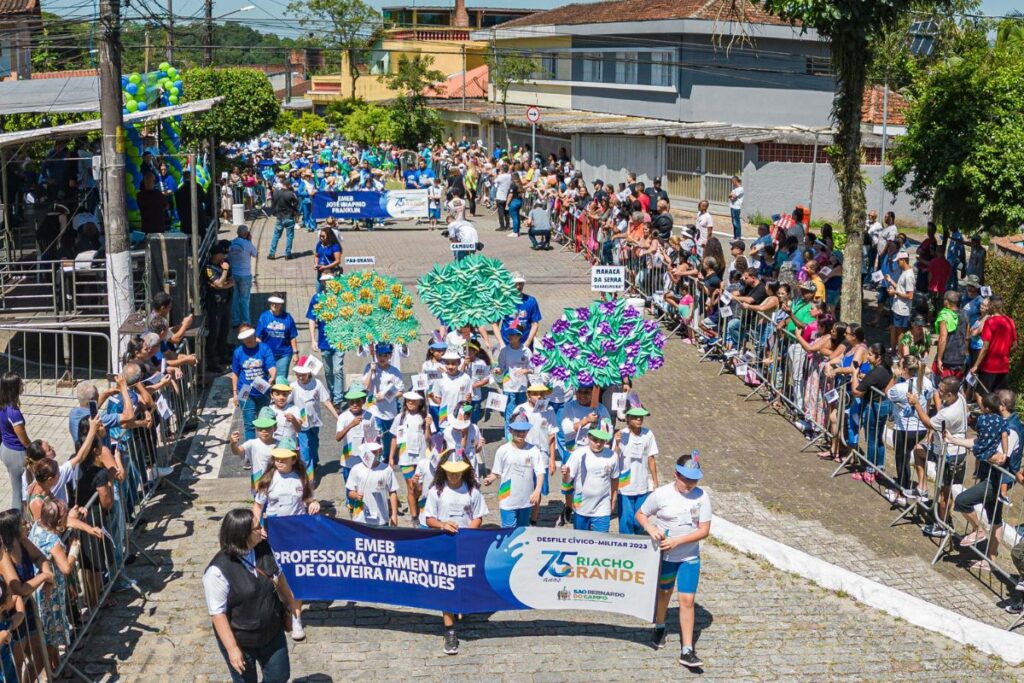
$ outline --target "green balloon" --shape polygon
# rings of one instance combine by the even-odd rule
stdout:
[[[172,67],[166,70],[169,78],[173,80],[174,79],[175,79],[178,73],[176,69]]]
[[[129,81],[133,83],[139,84],[142,80],[139,74],[138,73],[134,73],[129,76]]]
[[[170,67],[169,63],[165,61],[159,64],[159,70],[162,70],[167,71]]]
[[[133,112],[137,111],[138,103],[134,100],[128,100],[125,105],[129,112]]]
[[[173,95],[170,95],[169,100],[170,104],[174,105],[178,103],[179,99],[180,98],[176,95],[171,94]]]
[[[180,94],[179,88],[171,86],[170,91],[171,96],[176,96]]]

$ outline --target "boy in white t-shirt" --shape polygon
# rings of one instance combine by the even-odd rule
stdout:
[[[500,478],[498,497],[502,527],[509,528],[530,526],[532,509],[540,504],[542,493],[542,482],[546,473],[547,456],[533,444],[528,442],[527,437],[533,425],[527,420],[515,420],[510,425],[511,441],[502,445],[496,452],[492,471],[483,481],[484,485],[489,485]]]
[[[460,415],[454,419],[448,420],[448,425],[443,430],[443,434],[446,450],[450,449],[468,462],[477,474],[480,470],[480,461],[478,456],[483,450],[485,443],[480,430],[478,426],[471,423],[469,419],[471,407],[466,406]]]
[[[697,462],[689,455],[683,455],[676,461],[674,482],[659,487],[647,499],[636,514],[636,521],[660,547],[663,553],[660,571],[652,645],[658,650],[666,645],[665,617],[673,589],[678,591],[680,631],[682,644],[679,663],[691,669],[703,666],[693,647],[693,636],[695,616],[694,599],[699,580],[700,568],[699,542],[709,535],[712,516],[711,502],[706,492],[697,485],[703,474]]]
[[[618,484],[618,499],[620,504],[619,533],[625,534],[642,535],[646,532],[636,522],[635,515],[653,490],[658,487],[658,477],[655,457],[659,452],[657,443],[653,433],[650,429],[643,426],[644,418],[650,414],[646,409],[638,406],[630,409],[626,412],[627,427],[616,433],[613,449],[620,460],[620,472]]]
[[[377,432],[374,418],[364,409],[367,393],[357,386],[349,389],[344,398],[348,401],[349,407],[339,415],[337,422],[336,440],[342,443],[341,466],[343,478],[347,480],[353,467],[360,462],[359,455],[362,445],[366,442],[377,440]],[[353,510],[355,501],[346,497],[349,510]]]
[[[446,427],[447,421],[459,415],[462,406],[472,402],[472,380],[470,376],[461,370],[462,358],[454,349],[448,349],[440,358],[444,371],[440,377],[432,382],[430,392],[430,397],[434,405],[438,406],[438,422],[440,429]]]
[[[271,458],[271,452],[277,443],[274,437],[274,431],[277,426],[277,422],[273,410],[268,407],[263,407],[252,424],[256,431],[256,438],[240,443],[241,436],[239,432],[233,432],[230,436],[230,447],[233,454],[243,458],[243,467],[251,470],[251,489],[255,492],[255,484],[264,472]]]
[[[331,401],[331,397],[324,383],[314,377],[309,356],[302,356],[293,370],[297,379],[291,383],[291,396],[293,406],[298,410],[302,426],[297,433],[300,456],[312,481],[316,484],[316,468],[319,463],[319,451],[320,429],[323,424],[320,409],[322,404],[337,420],[338,414]]]
[[[574,517],[574,529],[605,532],[610,530],[611,512],[615,509],[619,474],[619,461],[608,447],[612,437],[609,432],[599,429],[591,429],[588,433],[589,445],[575,449],[567,462],[562,468],[563,481],[572,482],[575,493],[573,501]]]
[[[547,399],[550,391],[546,384],[534,383],[527,388],[527,401],[514,408],[512,421],[524,418],[532,425],[526,440],[536,447],[546,462],[542,478],[542,494],[546,497],[549,493],[549,472],[553,475],[556,465],[556,437],[558,430],[558,420]],[[534,509],[531,521],[536,524],[539,513],[539,500]]]
[[[501,377],[502,390],[508,397],[505,412],[505,424],[509,423],[515,407],[526,401],[526,392],[531,358],[532,354],[530,350],[522,345],[522,331],[514,328],[507,331],[508,339],[508,345],[501,348],[497,360],[497,367],[493,371]]]
[[[348,498],[354,501],[352,520],[378,527],[389,526],[397,526],[398,499],[397,494],[397,481],[393,470],[381,461],[382,446],[378,443],[364,443],[360,449],[360,462],[353,467],[345,483]]]

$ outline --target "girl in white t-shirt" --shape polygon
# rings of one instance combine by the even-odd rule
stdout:
[[[353,467],[346,481],[346,491],[348,498],[354,502],[353,521],[379,527],[388,526],[397,526],[398,503],[397,490],[397,483],[393,470],[384,463],[380,457],[382,448],[380,443],[364,443],[360,450],[360,462]]]
[[[492,472],[482,481],[486,487],[500,478],[498,497],[502,527],[508,528],[529,526],[533,509],[540,503],[548,456],[526,439],[533,426],[528,420],[514,420],[510,426],[511,441],[501,446],[496,453]]]
[[[320,509],[302,461],[298,458],[297,445],[291,442],[292,449],[279,447],[271,451],[272,464],[257,481],[253,507],[253,515],[262,522],[267,517],[279,517],[318,513]],[[302,633],[300,616],[302,604],[297,598],[294,603],[293,632]],[[265,539],[266,535],[265,528],[263,534]]]
[[[414,487],[411,483],[421,456],[426,454],[431,431],[432,431],[423,396],[415,391],[405,392],[403,399],[403,410],[393,423],[391,430],[394,436],[387,462],[392,468],[397,465],[405,482],[410,515],[415,518],[418,514],[418,498]]]
[[[429,528],[442,530],[451,534],[457,533],[460,528],[479,528],[488,509],[481,492],[473,469],[466,460],[458,459],[453,454],[444,458],[436,471],[434,480],[428,492],[425,508],[426,524]],[[443,620],[445,629],[444,644],[444,652],[449,655],[458,654],[459,642],[455,632],[455,614],[443,611]]]
[[[665,617],[673,589],[678,591],[681,643],[680,664],[692,669],[704,666],[693,648],[693,636],[695,615],[694,600],[700,573],[699,542],[709,535],[712,515],[711,504],[707,492],[697,486],[703,476],[699,463],[689,455],[682,455],[676,462],[673,483],[663,485],[651,493],[636,514],[636,521],[660,547],[663,553],[660,571],[652,645],[658,650],[666,645]]]
[[[653,490],[658,487],[658,476],[655,458],[659,452],[655,436],[651,430],[643,426],[644,418],[651,413],[645,409],[638,406],[629,409],[626,413],[627,428],[616,432],[613,449],[620,460],[618,491],[618,500],[620,505],[619,524],[619,534],[642,535],[646,532],[636,522],[635,515]]]
[[[428,386],[431,386],[436,380],[440,379],[444,372],[444,367],[440,360],[442,355],[447,349],[446,343],[438,341],[434,341],[428,347],[426,354],[426,358],[421,367],[421,373],[426,376]],[[429,414],[432,419],[435,432],[439,427],[439,417],[440,401],[435,402],[432,398],[428,404],[428,410]]]
[[[489,355],[475,342],[469,342],[466,347],[467,353],[464,370],[470,376],[472,383],[472,398],[471,402],[472,408],[470,419],[473,424],[477,424],[483,416],[482,404],[484,399],[483,390],[490,382],[491,368],[491,361]]]

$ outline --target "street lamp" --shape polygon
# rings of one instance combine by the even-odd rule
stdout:
[[[203,65],[207,67],[212,66],[213,56],[213,22],[241,12],[245,12],[255,9],[255,5],[248,5],[241,8],[217,17],[213,17],[213,0],[205,0],[205,9],[206,37],[204,49],[204,54]]]

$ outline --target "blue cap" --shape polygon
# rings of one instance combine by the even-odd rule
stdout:
[[[687,479],[694,480],[700,480],[703,476],[702,470],[698,467],[690,466],[681,466],[677,465],[675,468],[676,472],[681,476]]]
[[[378,343],[375,349],[377,354],[390,354],[393,352],[393,348],[392,344],[388,343]]]
[[[513,422],[509,424],[509,429],[516,431],[529,431],[533,428],[530,422],[524,419],[513,421]]]
[[[447,349],[447,344],[443,342],[438,342],[434,341],[429,345],[429,349],[436,350],[442,350],[442,351]]]
[[[577,388],[577,390],[589,389],[593,389],[595,385],[593,382],[580,382]]]

